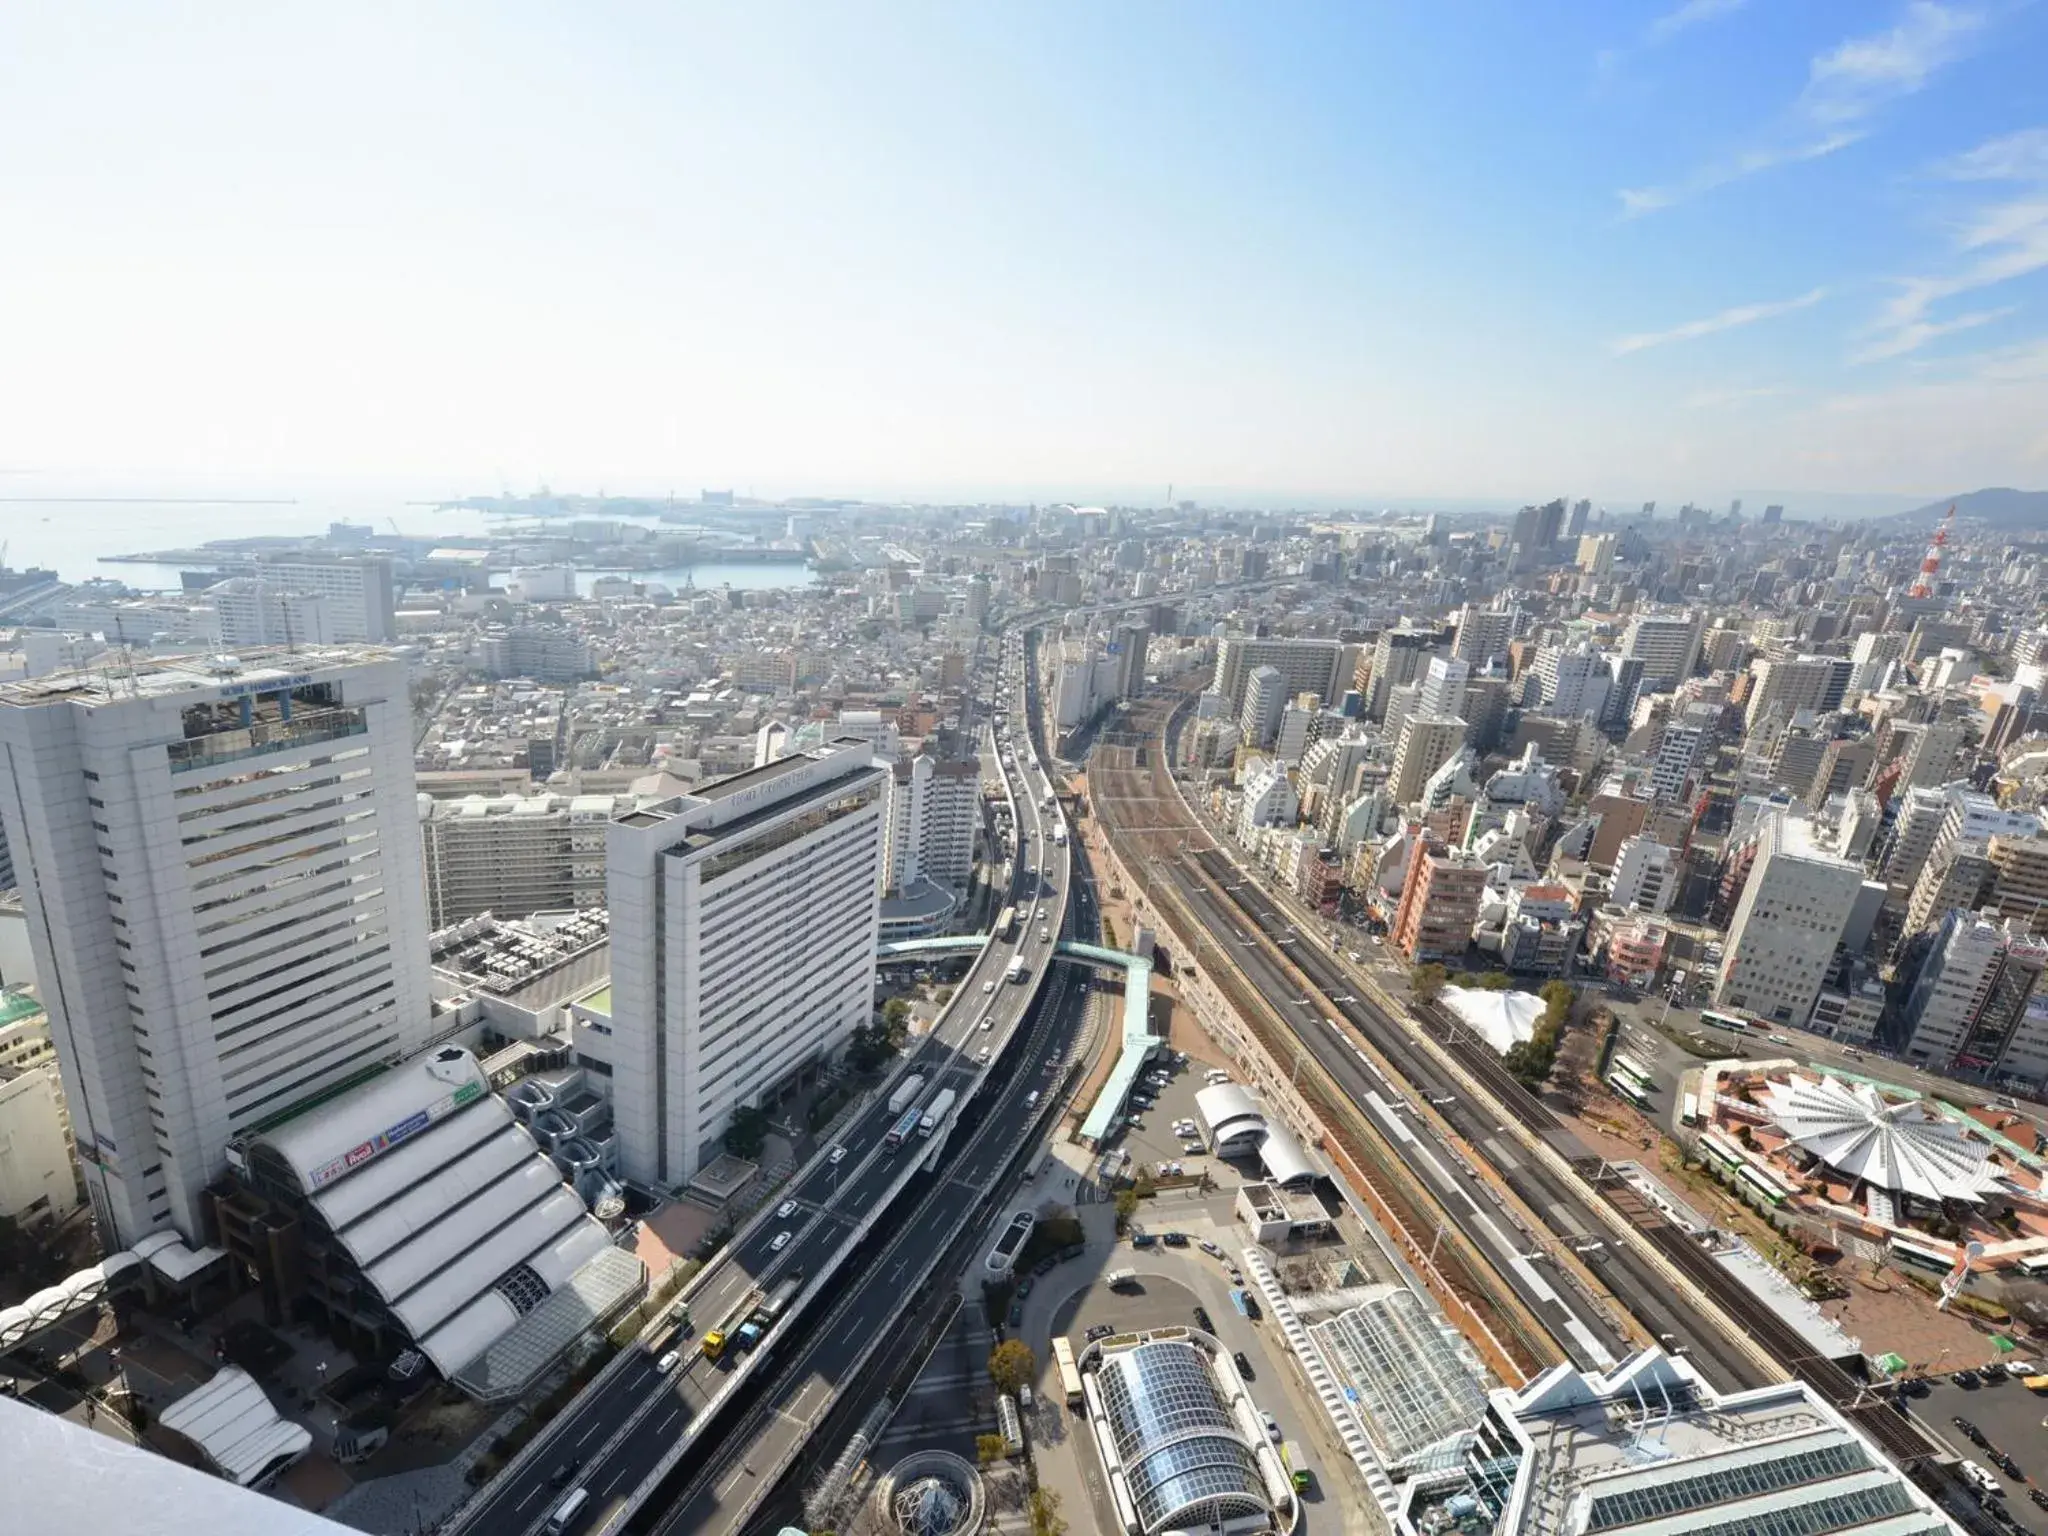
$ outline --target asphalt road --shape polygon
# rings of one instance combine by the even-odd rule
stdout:
[[[861,1350],[905,1307],[920,1261],[941,1252],[972,1227],[983,1187],[1018,1156],[1037,1124],[1054,1110],[1044,1095],[1062,1076],[1085,1010],[1080,989],[1068,989],[1062,976],[1047,990],[1044,1007],[1022,1009],[1022,1030],[1000,1025],[995,1037],[1001,1046],[987,1090],[956,1129],[934,1180],[915,1189],[909,1216],[888,1228],[886,1249],[857,1275],[846,1269],[829,1318],[811,1320],[790,1357],[776,1363],[746,1421],[727,1434],[707,1463],[646,1527],[664,1535],[733,1530],[767,1474],[811,1429],[837,1395],[851,1385]],[[1073,864],[1071,843],[1063,848],[1043,841],[1051,819],[1020,793],[1018,807],[1032,829],[1036,874],[1018,874],[1045,908],[1046,927],[1057,935],[1064,918]],[[1092,936],[1097,915],[1084,890],[1071,916],[1074,933]],[[1049,958],[1049,948],[1035,942],[1036,926],[1019,923],[1019,939],[1035,966]],[[979,1068],[962,1061],[951,1070],[966,1078]],[[1009,989],[1036,1000],[1039,987]],[[1042,855],[1055,852],[1050,870]]]
[[[841,1134],[845,1156],[835,1165],[824,1148],[713,1262],[688,1292],[694,1335],[661,1337],[576,1401],[544,1431],[541,1447],[489,1490],[462,1528],[486,1536],[534,1529],[577,1486],[590,1496],[572,1531],[594,1530],[644,1480],[726,1384],[736,1356],[713,1363],[696,1346],[703,1333],[751,1307],[756,1293],[790,1275],[816,1275],[880,1203],[923,1142],[896,1153],[883,1144],[896,1118],[882,1095]],[[985,949],[959,984],[955,1005],[913,1054],[909,1070],[924,1073],[923,1102],[948,1085],[963,1095],[982,1066],[974,1057],[985,1046],[998,1051],[1029,1013],[1051,954],[1022,922],[1013,938]],[[1050,875],[1041,863],[1050,818],[1024,786],[1039,776],[1021,757],[1014,787],[1020,827],[1031,833],[1018,858],[1018,899],[1044,902],[1048,918],[1060,911],[1068,854],[1062,850]],[[1006,983],[1002,972],[1018,953],[1034,970],[1028,985]],[[680,1362],[664,1377],[655,1365],[668,1350],[679,1351]],[[785,1220],[773,1214],[790,1198],[799,1209]],[[780,1253],[772,1245],[785,1229],[792,1236]],[[981,986],[988,979],[997,984],[986,1006]],[[1025,875],[1024,861],[1041,867]]]

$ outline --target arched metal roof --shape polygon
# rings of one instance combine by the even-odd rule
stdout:
[[[1140,1525],[1146,1536],[1186,1526],[1199,1527],[1271,1512],[1254,1448],[1243,1436],[1199,1349],[1178,1340],[1151,1342],[1106,1356],[1097,1376],[1117,1456],[1124,1469]]]

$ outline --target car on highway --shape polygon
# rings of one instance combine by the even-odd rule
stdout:
[[[776,1216],[777,1220],[786,1220],[795,1214],[797,1207],[797,1202],[793,1199],[783,1202],[777,1209]]]
[[[994,979],[989,979],[984,981],[982,990],[985,995],[992,995],[996,988],[996,983]]]
[[[1035,1106],[1041,1097],[1040,1090],[1033,1090],[1026,1095],[1024,1102],[1025,1107],[1030,1108]]]
[[[1248,1357],[1241,1349],[1233,1353],[1233,1361],[1242,1377],[1247,1381],[1256,1380],[1256,1373]]]
[[[984,1044],[977,1053],[977,1061],[984,1064],[991,1060],[992,1047]]]
[[[847,1154],[847,1149],[842,1145],[834,1145],[827,1161],[832,1165],[836,1165],[843,1161]]]
[[[566,1485],[580,1472],[582,1465],[580,1458],[574,1458],[556,1467],[550,1475],[549,1481],[551,1485],[558,1488]]]
[[[680,1359],[680,1352],[671,1350],[660,1357],[656,1364],[656,1369],[659,1374],[665,1375],[674,1370]]]
[[[788,1230],[783,1230],[778,1233],[770,1244],[771,1252],[779,1252],[786,1248],[792,1239],[792,1233]]]

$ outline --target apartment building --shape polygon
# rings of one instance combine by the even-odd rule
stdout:
[[[507,918],[603,906],[606,893],[606,846],[610,821],[636,804],[631,796],[542,794],[538,795],[469,796],[458,800],[436,800],[422,794],[417,801],[429,923],[435,931],[486,912]]]
[[[1283,698],[1309,691],[1326,703],[1340,698],[1352,657],[1352,648],[1333,638],[1265,638],[1227,634],[1218,643],[1212,688],[1228,700],[1233,714],[1241,709],[1250,675],[1260,667],[1272,666],[1281,673]]]
[[[1745,709],[1745,730],[1754,733],[1763,721],[1775,715],[1789,718],[1804,709],[1822,715],[1840,707],[1848,685],[1850,665],[1846,658],[1809,655],[1761,659],[1752,667],[1752,684]]]
[[[1692,673],[1699,657],[1703,618],[1697,614],[1668,614],[1640,613],[1632,618],[1623,636],[1623,655],[1643,661],[1642,693],[1667,692]]]
[[[1695,703],[1687,706],[1681,714],[1665,723],[1651,771],[1651,787],[1656,798],[1667,801],[1683,800],[1700,773],[1715,740],[1720,711],[1716,706]]]
[[[2032,1006],[2043,969],[2048,967],[2048,943],[2016,923],[1998,921],[1964,909],[1949,909],[1917,972],[1900,1015],[1897,1045],[1906,1060],[1942,1071],[1964,1071],[1991,1077],[2018,1077],[2037,1084],[2048,1072],[2048,1024]]]
[[[1644,836],[1632,836],[1621,843],[1606,904],[1623,911],[1660,915],[1668,911],[1675,900],[1683,880],[1683,871],[1677,850]]]
[[[1451,654],[1474,669],[1481,669],[1497,658],[1505,657],[1509,642],[1513,639],[1519,616],[1515,611],[1496,608],[1479,608],[1468,603],[1457,612]]]
[[[1405,722],[1400,730],[1394,758],[1392,788],[1396,802],[1404,806],[1413,802],[1433,775],[1465,745],[1466,721],[1454,716],[1418,715]]]
[[[925,753],[896,761],[891,768],[887,817],[887,849],[884,862],[886,895],[899,895],[922,880],[950,888],[964,886],[972,872],[976,835],[981,823],[979,764],[973,759],[942,761]]]
[[[1486,886],[1487,866],[1470,852],[1431,845],[1413,855],[1392,928],[1394,944],[1410,962],[1462,959],[1470,943]]]
[[[622,1174],[663,1188],[686,1182],[712,1157],[735,1109],[759,1102],[803,1067],[839,1049],[871,1013],[890,776],[864,740],[841,738],[619,816],[610,823],[607,862],[613,962],[611,1033],[578,1046],[611,1082]]]
[[[329,616],[328,599],[318,592],[303,592],[274,584],[260,576],[234,577],[208,588],[206,595],[216,611],[220,645],[231,651],[259,647],[323,646],[340,642]]]
[[[510,625],[487,634],[480,641],[478,657],[480,667],[494,678],[530,678],[537,681],[569,683],[596,675],[595,658],[590,646],[575,630],[554,625]]]
[[[394,583],[391,561],[378,557],[338,557],[329,560],[262,561],[236,574],[251,576],[270,590],[318,596],[335,642],[383,644],[396,638]]]
[[[109,1251],[170,1224],[193,1243],[205,1241],[203,1188],[224,1170],[227,1143],[239,1133],[428,1044],[431,1014],[406,665],[383,649],[335,648],[160,661],[112,675],[89,670],[0,685],[0,808],[23,877],[32,946],[90,1198]]]
[[[1807,1021],[1842,937],[1855,910],[1863,882],[1861,866],[1822,847],[1815,841],[1812,822],[1774,809],[1766,812],[1757,832],[1754,860],[1728,931],[1716,996],[1718,1005],[1788,1025]]]

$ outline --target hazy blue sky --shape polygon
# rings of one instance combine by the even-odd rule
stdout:
[[[1927,495],[1989,483],[2048,484],[2048,5],[1882,0],[1406,0],[1402,3],[633,5],[79,4],[0,12],[0,469],[59,474],[382,474],[494,485],[975,493],[1409,497]]]

